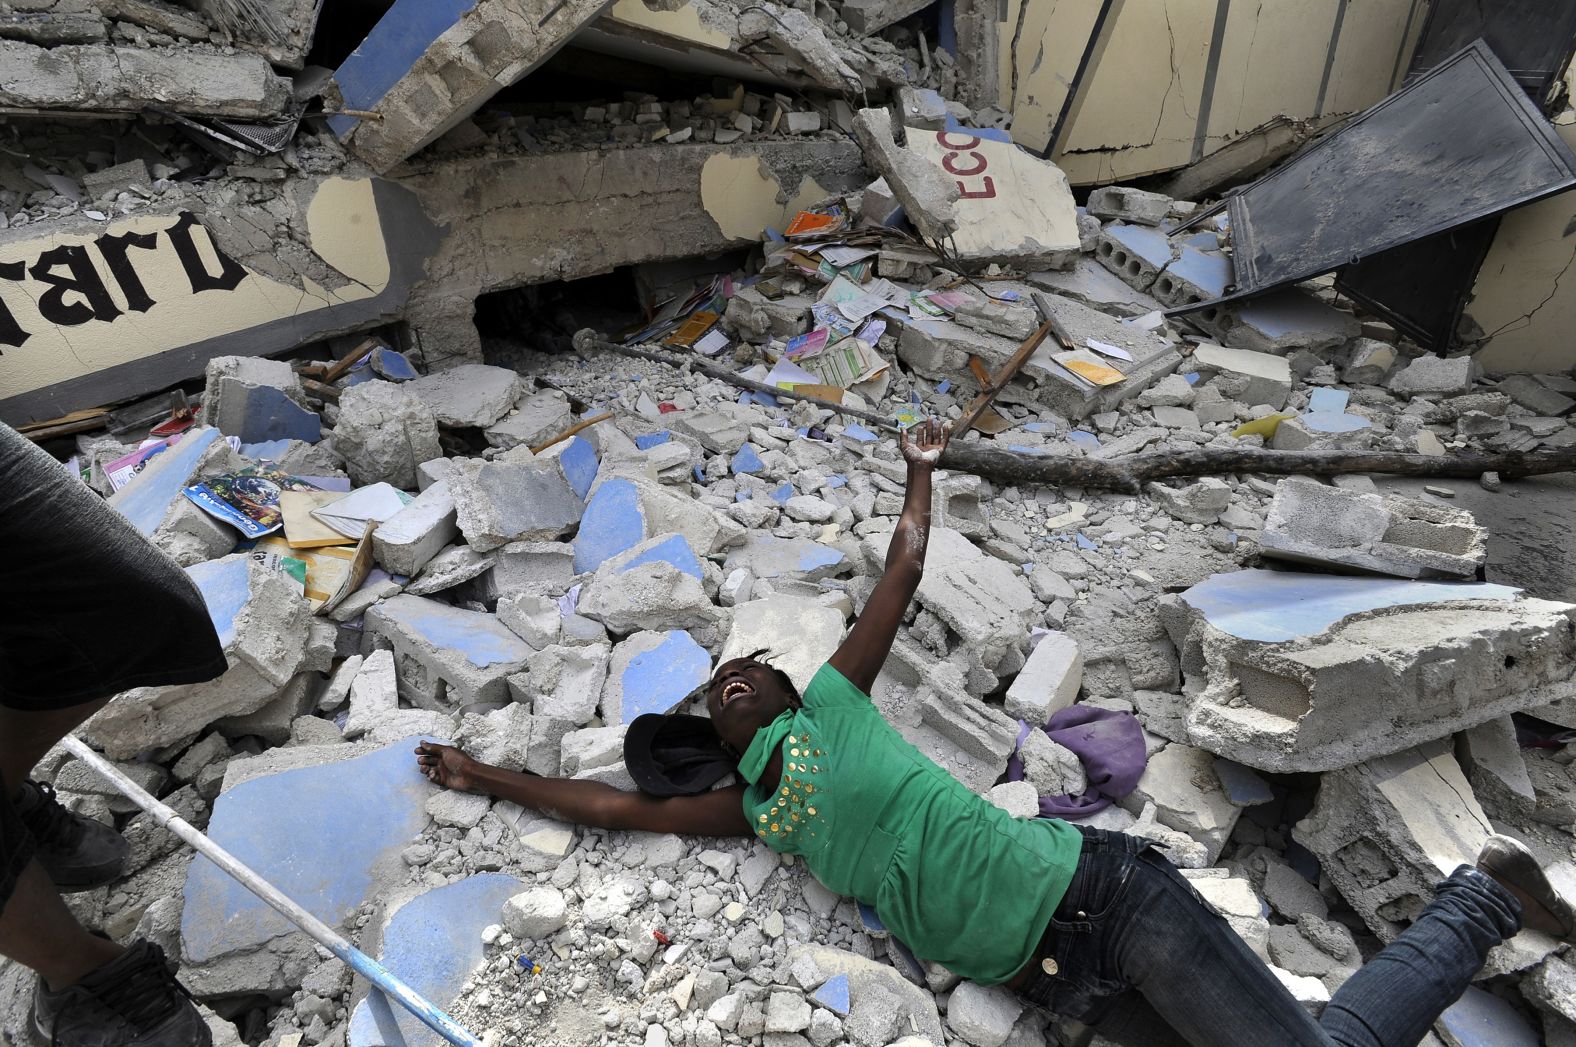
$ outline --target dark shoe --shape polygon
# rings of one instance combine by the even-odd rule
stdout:
[[[1551,884],[1534,854],[1518,841],[1504,835],[1492,835],[1481,850],[1476,863],[1477,867],[1513,894],[1522,905],[1523,912],[1522,927],[1541,931],[1559,939],[1576,940],[1576,910]]]
[[[162,949],[151,943],[139,940],[118,958],[94,971],[74,985],[55,993],[40,984],[34,993],[33,1020],[38,1035],[53,1047],[211,1047],[211,1033],[186,990],[169,971]]]
[[[71,812],[58,802],[52,786],[27,780],[13,802],[21,819],[36,842],[36,856],[56,887],[67,893],[87,890],[113,882],[120,877],[130,857],[130,844],[110,826]]]

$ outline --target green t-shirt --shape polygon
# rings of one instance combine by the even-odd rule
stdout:
[[[871,905],[890,931],[920,957],[941,964],[959,976],[986,985],[1007,981],[1030,960],[1072,877],[1083,841],[1075,827],[1058,820],[1015,818],[973,793],[917,750],[884,720],[870,699],[829,664],[821,667],[804,693],[802,710],[789,710],[758,731],[740,762],[740,773],[752,783],[745,792],[744,812],[759,836],[775,851],[802,856],[813,875],[829,889]],[[760,781],[774,751],[784,753],[780,780]]]

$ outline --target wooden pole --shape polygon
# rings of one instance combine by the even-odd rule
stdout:
[[[1168,478],[1244,473],[1329,476],[1356,473],[1370,473],[1443,478],[1476,478],[1487,472],[1496,472],[1506,479],[1576,471],[1576,448],[1537,452],[1439,456],[1369,451],[1282,451],[1252,448],[1208,448],[1146,453],[1111,459],[1021,454],[975,442],[951,442],[938,464],[943,468],[972,473],[1005,484],[1068,485],[1137,493],[1145,483]],[[601,350],[681,367],[685,365],[738,387],[809,402],[820,407],[869,422],[889,432],[897,432],[893,419],[748,380],[705,360],[643,350],[606,341],[591,330],[581,330],[573,341],[578,352]]]

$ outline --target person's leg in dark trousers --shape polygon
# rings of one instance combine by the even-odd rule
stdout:
[[[0,786],[0,953],[40,973],[39,1007],[62,1044],[78,1042],[199,1045],[207,1042],[206,1030],[193,1011],[176,1011],[183,998],[167,974],[156,969],[163,957],[145,943],[128,950],[81,927],[65,905],[53,876],[76,888],[91,885],[80,874],[102,875],[102,855],[85,866],[76,860],[113,833],[61,809],[48,791],[26,780],[46,752],[123,689],[209,680],[223,672],[227,664],[200,594],[185,573],[50,457],[0,424],[0,609]]]
[[[1521,912],[1513,896],[1480,871],[1465,866],[1452,875],[1416,922],[1339,990],[1321,1022],[1310,1017],[1223,918],[1208,908],[1189,883],[1161,856],[1122,836],[1090,833],[1078,872],[1051,924],[1058,974],[1024,995],[1134,1047],[1154,1041],[1155,1017],[1175,1035],[1157,1042],[1213,1047],[1252,1043],[1317,1047],[1413,1047],[1442,1012],[1464,991],[1493,946],[1516,932]],[[1153,1009],[1131,1007],[1133,990]]]

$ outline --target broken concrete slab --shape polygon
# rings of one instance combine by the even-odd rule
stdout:
[[[358,486],[386,482],[404,491],[417,489],[417,467],[424,462],[442,457],[435,415],[410,389],[411,383],[369,381],[348,388],[342,393],[334,435],[334,447],[345,458],[346,470]]]
[[[751,531],[741,546],[729,552],[723,568],[727,573],[744,567],[757,579],[795,578],[810,581],[833,577],[848,572],[852,566],[841,550],[806,539],[784,539],[757,531]]]
[[[214,680],[196,684],[129,690],[115,697],[85,728],[85,735],[113,758],[125,758],[195,736],[211,723],[223,717],[253,713],[273,700],[301,671],[327,671],[332,655],[332,626],[312,618],[309,604],[290,577],[253,561],[247,554],[237,554],[188,567],[187,574],[200,590],[230,667]]]
[[[912,128],[907,130],[907,151],[928,161],[939,174],[954,176],[958,196],[951,209],[958,225],[949,243],[959,258],[979,266],[996,263],[1023,269],[1058,269],[1070,266],[1081,252],[1076,207],[1065,173],[1054,164],[1007,142],[964,131],[926,131]]]
[[[555,389],[549,389],[526,396],[515,405],[512,413],[487,428],[484,434],[489,444],[502,450],[522,446],[529,448],[553,438],[573,424],[574,418],[567,399],[563,393]]]
[[[1148,485],[1147,492],[1168,514],[1185,523],[1211,524],[1216,522],[1231,505],[1234,496],[1230,485],[1215,477],[1204,477],[1194,483],[1179,487],[1172,487],[1156,483]]]
[[[697,628],[715,622],[716,611],[696,576],[660,559],[618,566],[614,560],[604,563],[582,592],[577,609],[579,614],[601,623],[614,633],[625,634],[636,631]]]
[[[1212,382],[1226,397],[1251,406],[1264,404],[1278,411],[1284,407],[1291,390],[1292,381],[1290,365],[1285,358],[1268,353],[1201,343],[1195,347],[1189,365],[1184,366],[1183,371],[1196,371],[1213,378]]]
[[[1414,359],[1389,379],[1388,387],[1392,393],[1405,397],[1428,395],[1454,396],[1469,393],[1483,370],[1474,357],[1464,356],[1447,359],[1431,355],[1424,355]]]
[[[1068,269],[1031,272],[1025,277],[1028,284],[1103,311],[1126,317],[1140,316],[1165,308],[1158,300],[1130,286],[1101,265],[1086,256],[1080,256]]]
[[[438,481],[427,488],[401,510],[379,525],[373,533],[373,553],[376,563],[392,575],[416,576],[438,552],[459,537],[456,508],[447,481]]]
[[[643,713],[668,713],[710,678],[712,664],[710,656],[686,631],[636,632],[613,649],[608,676],[602,692],[601,705],[604,720],[611,724],[627,724]]]
[[[846,975],[849,989],[850,1022],[854,1013],[861,1011],[868,998],[879,999],[893,1025],[917,1029],[917,1035],[932,1044],[946,1042],[941,1019],[931,993],[907,980],[891,966],[844,950],[818,945],[801,945],[791,948],[785,961],[790,969],[802,958],[807,958],[821,975],[830,978]],[[888,1036],[872,1040],[856,1035],[853,1042],[863,1044],[892,1042]]]
[[[1132,793],[1117,802],[1130,813],[1139,814],[1149,802],[1155,804],[1157,818],[1162,824],[1193,837],[1208,848],[1207,861],[1212,865],[1219,856],[1241,812],[1226,794],[1214,769],[1215,757],[1211,752],[1174,741],[1150,756],[1143,775]]]
[[[1051,358],[1061,347],[1051,338],[1029,359],[1024,371],[1031,376],[1044,376],[1034,395],[1035,400],[1062,416],[1077,421],[1096,413],[1111,410],[1126,399],[1134,397],[1165,376],[1174,372],[1183,360],[1175,346],[1145,330],[1123,323],[1120,319],[1058,295],[1040,293],[1036,298],[1068,332],[1075,345],[1086,348],[1091,340],[1123,350],[1133,359],[1125,360],[1102,357],[1101,362],[1126,376],[1123,381],[1099,387],[1078,377]]]
[[[1516,727],[1511,717],[1505,716],[1485,722],[1461,734],[1458,739],[1457,754],[1479,800],[1500,817],[1510,814],[1530,817],[1537,808],[1538,798],[1518,743]]]
[[[516,701],[528,703],[532,713],[583,725],[594,718],[606,680],[612,648],[605,643],[573,646],[550,645],[529,657],[526,672],[510,678],[510,690]]]
[[[406,384],[406,388],[431,411],[439,425],[456,428],[488,428],[510,411],[528,389],[528,382],[516,371],[484,364],[462,364],[451,369],[428,375]]]
[[[176,445],[153,457],[139,473],[108,499],[109,506],[122,514],[137,530],[183,566],[193,566],[232,551],[238,539],[237,532],[200,509],[182,494],[185,487],[197,481],[243,468],[246,463],[222,440],[218,428],[204,427],[188,431]]]
[[[508,700],[507,677],[525,667],[533,649],[490,614],[458,608],[422,597],[400,594],[378,604],[366,612],[365,627],[369,635],[383,638],[394,650],[401,697],[423,708],[444,711],[456,706],[499,705]]]
[[[1285,356],[1297,350],[1320,352],[1337,348],[1360,335],[1361,325],[1353,314],[1335,308],[1303,290],[1294,287],[1285,288],[1233,304],[1231,323],[1224,336],[1228,343],[1236,348]]]
[[[1468,584],[1426,583],[1260,571],[1218,576],[1160,604],[1162,620],[1181,652],[1189,704],[1185,724],[1194,743],[1254,768],[1276,772],[1327,771],[1442,737],[1576,692],[1576,606],[1516,597],[1502,588]],[[1254,630],[1241,629],[1221,601],[1241,599],[1243,613],[1258,619]],[[1261,638],[1233,635],[1232,628]]]
[[[815,674],[840,645],[844,632],[844,614],[819,601],[801,597],[779,595],[747,602],[735,608],[729,633],[718,658],[718,664],[765,650],[764,659],[787,674],[801,695]]]
[[[1065,634],[1053,632],[1043,636],[1035,645],[1026,662],[1007,691],[1004,706],[1008,715],[1023,720],[1032,727],[1040,727],[1057,712],[1073,704],[1077,699],[1083,676],[1083,657],[1076,641]]]
[[[475,551],[487,553],[516,541],[536,542],[557,540],[576,528],[587,508],[553,463],[534,459],[524,463],[504,461],[486,462],[467,458],[456,465],[447,482],[455,506],[458,528]]]
[[[10,109],[79,110],[98,112],[141,112],[153,106],[189,115],[257,120],[279,118],[292,98],[290,81],[275,74],[267,59],[255,54],[204,49],[190,46],[154,48],[98,44],[67,45],[46,48],[18,40],[0,40],[0,105]]]
[[[960,227],[956,207],[960,197],[960,189],[940,168],[939,161],[922,152],[901,147],[895,142],[890,113],[884,109],[862,109],[855,115],[854,134],[871,168],[884,178],[903,207],[908,219],[922,235],[932,240],[945,240]],[[916,138],[925,132],[915,132]]]
[[[407,872],[399,853],[427,822],[423,804],[438,791],[416,769],[410,753],[419,738],[411,737],[384,746],[344,745],[282,749],[257,758],[232,760],[224,791],[217,799],[206,831],[209,837],[329,926],[344,926],[363,903],[404,880]],[[288,992],[318,960],[315,948],[293,925],[215,865],[200,857],[192,862],[184,883],[181,928],[183,980],[204,995]],[[277,846],[282,838],[293,841],[289,849]]]
[[[613,477],[596,486],[586,504],[574,542],[574,570],[576,574],[596,571],[607,559],[634,548],[651,534],[651,523],[641,501],[640,490],[633,481],[620,477]]]
[[[1550,388],[1529,375],[1516,374],[1505,377],[1497,383],[1496,389],[1510,397],[1513,402],[1541,417],[1558,417],[1569,414],[1576,406],[1576,399]]]
[[[1091,191],[1086,205],[1089,213],[1103,220],[1126,222],[1149,226],[1159,226],[1169,215],[1173,201],[1167,196],[1130,187],[1108,186]]]
[[[458,126],[497,93],[531,72],[609,6],[607,0],[571,0],[556,9],[552,20],[502,0],[480,0],[474,3],[440,8],[398,4],[389,9],[334,74],[333,89],[340,108],[371,112],[372,117],[335,116],[329,122],[353,152],[379,173],[385,172]]]
[[[1408,578],[1475,578],[1487,562],[1487,534],[1470,512],[1419,500],[1352,491],[1301,478],[1289,478],[1279,483],[1258,542],[1264,555],[1280,560],[1362,570]]]
[[[485,960],[482,930],[497,921],[505,903],[526,885],[504,873],[481,873],[441,887],[424,890],[385,906],[381,925],[370,929],[375,946],[364,939],[362,947],[417,993],[438,1008],[449,1008],[473,971]],[[380,1047],[389,1043],[415,1047],[444,1042],[414,1015],[374,987],[354,1008],[346,1035],[348,1047]]]
[[[1319,857],[1323,871],[1374,933],[1387,942],[1416,917],[1433,894],[1433,886],[1463,864],[1471,865],[1493,828],[1444,741],[1437,741],[1324,774],[1313,811],[1293,828],[1293,837]]]
[[[482,601],[492,603],[505,596],[526,594],[556,597],[565,593],[572,583],[576,573],[574,566],[574,547],[567,543],[543,542],[513,542],[494,552],[492,568],[478,579],[477,586]]]
[[[931,532],[926,571],[917,594],[918,603],[941,619],[988,670],[994,670],[1011,648],[1021,642],[1039,608],[1025,579],[1008,564],[979,550],[961,534],[949,528],[934,527]],[[892,532],[878,532],[865,537],[862,548],[868,564],[883,565]]]

